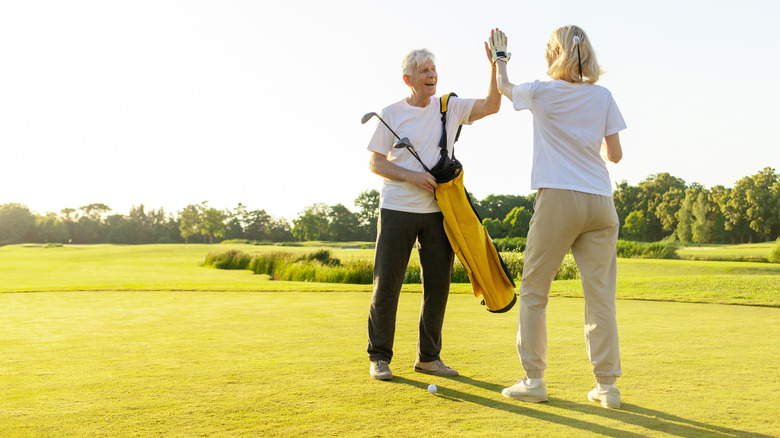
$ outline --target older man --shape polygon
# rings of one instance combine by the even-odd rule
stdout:
[[[443,217],[435,198],[436,181],[407,149],[393,149],[395,136],[384,124],[379,122],[369,144],[371,171],[384,178],[380,199],[380,214],[374,266],[374,287],[368,322],[370,374],[373,379],[388,380],[394,378],[389,366],[392,359],[398,300],[412,248],[417,244],[423,284],[423,299],[419,322],[419,337],[414,371],[443,376],[457,376],[458,372],[444,364],[440,357],[442,342],[441,335],[448,295],[454,255],[443,226]],[[421,159],[430,170],[440,158],[439,144],[442,134],[440,103],[436,94],[438,75],[433,54],[426,49],[410,51],[402,61],[403,79],[410,91],[409,96],[383,109],[381,117],[400,137],[408,137]],[[471,123],[500,110],[500,95],[496,82],[496,66],[487,43],[484,48],[492,65],[488,93],[484,99],[449,98],[446,124],[448,153],[452,156],[455,133],[459,125]]]

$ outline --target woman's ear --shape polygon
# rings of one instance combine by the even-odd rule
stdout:
[[[412,84],[408,76],[404,74],[403,77],[403,79],[406,85],[411,87],[412,85]]]

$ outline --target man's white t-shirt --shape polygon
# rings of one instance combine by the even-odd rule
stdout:
[[[612,188],[606,165],[600,154],[601,145],[604,137],[614,134],[626,128],[624,120],[609,90],[594,84],[575,84],[561,80],[539,81],[520,84],[513,89],[513,105],[516,110],[528,109],[533,113],[534,143],[531,189],[550,188],[565,189],[612,197]]]
[[[404,99],[387,107],[382,110],[381,117],[401,138],[408,137],[421,159],[429,169],[437,163],[441,155],[439,145],[442,133],[441,110],[439,97],[433,95],[428,104],[423,108],[412,106]],[[432,213],[441,211],[432,193],[406,182],[394,181],[385,178],[380,195],[380,208],[415,213]],[[406,148],[393,149],[393,145],[397,139],[383,123],[377,120],[377,127],[367,149],[385,155],[392,163],[406,169],[421,172],[425,171],[422,166]],[[448,102],[446,126],[447,131],[448,153],[452,156],[455,137],[459,125],[467,124],[475,99],[462,99],[451,96]]]

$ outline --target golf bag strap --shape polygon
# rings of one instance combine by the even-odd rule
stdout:
[[[446,157],[447,153],[447,141],[446,120],[446,116],[448,105],[448,101],[451,96],[457,97],[457,93],[452,92],[441,96],[440,101],[440,108],[442,124],[442,135],[439,146],[441,155]],[[463,125],[459,125],[454,142],[457,142],[459,138],[462,126]],[[454,158],[454,151],[453,156]]]

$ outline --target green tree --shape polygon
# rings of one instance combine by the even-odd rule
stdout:
[[[691,228],[692,232],[692,241],[698,244],[708,243],[711,241],[712,229],[712,216],[710,212],[710,205],[707,191],[700,191],[697,196],[696,200],[692,206],[692,212],[693,220]]]
[[[43,243],[60,243],[64,244],[69,242],[70,238],[70,233],[64,221],[58,217],[55,213],[48,213],[44,216],[39,216],[36,218],[37,240]]]
[[[490,236],[494,239],[506,237],[506,233],[507,234],[502,221],[492,218],[486,218],[482,220],[482,224],[485,228]]]
[[[647,225],[643,211],[633,211],[628,215],[622,228],[623,234],[626,239],[631,240],[639,241],[645,238],[647,231]]]
[[[638,211],[642,211],[647,225],[647,238],[651,241],[657,241],[674,232],[676,221],[674,215],[684,196],[686,184],[683,179],[672,176],[668,173],[659,173],[650,176],[638,184],[641,193]],[[672,189],[677,189],[665,199],[664,195]]]
[[[301,213],[298,218],[293,221],[292,235],[299,241],[305,241],[328,240],[328,230],[329,222],[328,218],[329,210],[329,206],[319,203],[311,206]]]
[[[747,193],[753,183],[751,177],[744,177],[736,182],[734,187],[726,192],[722,200],[722,209],[725,219],[725,229],[731,233],[733,243],[736,238],[741,243],[745,243],[746,240],[752,241],[752,234],[747,214],[749,206],[747,197]]]
[[[527,237],[528,232],[529,230],[532,213],[524,207],[514,207],[506,216],[502,222],[503,226],[506,231],[508,237]]]
[[[257,241],[261,241],[272,240],[272,217],[264,210],[254,210],[247,213],[244,219],[244,231],[246,239]]]
[[[483,220],[488,218],[504,220],[513,209],[519,207],[524,207],[528,212],[533,213],[533,203],[535,198],[535,194],[527,196],[511,195],[490,195],[478,202],[472,195],[472,200],[475,204],[476,211]]]
[[[227,214],[225,211],[210,207],[209,208],[206,201],[201,206],[201,212],[199,217],[200,223],[199,229],[200,233],[208,243],[213,244],[216,238],[224,237],[226,232],[226,226],[225,222],[227,218]]]
[[[758,173],[750,177],[751,182],[747,186],[745,195],[748,206],[747,212],[747,219],[750,229],[756,232],[763,240],[767,241],[771,240],[771,234],[780,220],[777,213],[778,209],[775,198],[772,192],[772,188],[778,181],[778,176],[772,168],[767,167]]]
[[[693,206],[701,190],[696,186],[695,186],[686,190],[684,198],[676,214],[677,222],[675,233],[678,239],[681,243],[686,244],[693,241],[693,233],[692,229],[694,220],[693,211]]]
[[[355,206],[359,208],[358,215],[359,223],[362,233],[361,239],[366,240],[375,241],[377,233],[377,225],[379,214],[379,207],[380,195],[379,190],[373,189],[361,192],[354,202]]]
[[[340,241],[348,241],[357,240],[360,235],[360,221],[357,215],[341,204],[338,204],[329,208],[328,215],[328,224],[327,233],[329,240]]]
[[[28,207],[24,205],[16,203],[0,204],[0,246],[8,244],[19,243],[30,241],[35,230],[36,221],[35,217],[30,211]]]
[[[677,226],[677,217],[676,212],[678,211],[685,196],[685,189],[680,189],[676,187],[671,187],[661,196],[661,200],[657,205],[655,210],[656,216],[661,223],[661,227],[665,235],[668,235],[674,232]]]
[[[189,238],[200,233],[200,217],[201,207],[198,205],[190,204],[179,213],[179,219],[180,221],[179,228],[181,236],[185,241],[185,243],[189,243]]]
[[[637,186],[631,186],[624,179],[622,182],[616,184],[616,188],[613,192],[613,199],[619,220],[619,223],[624,224],[626,219],[631,212],[638,211],[640,210],[640,204],[642,196],[642,190]]]
[[[292,241],[294,238],[292,231],[292,228],[288,220],[284,218],[272,218],[269,225],[270,233],[270,239],[275,242],[281,242]]]

